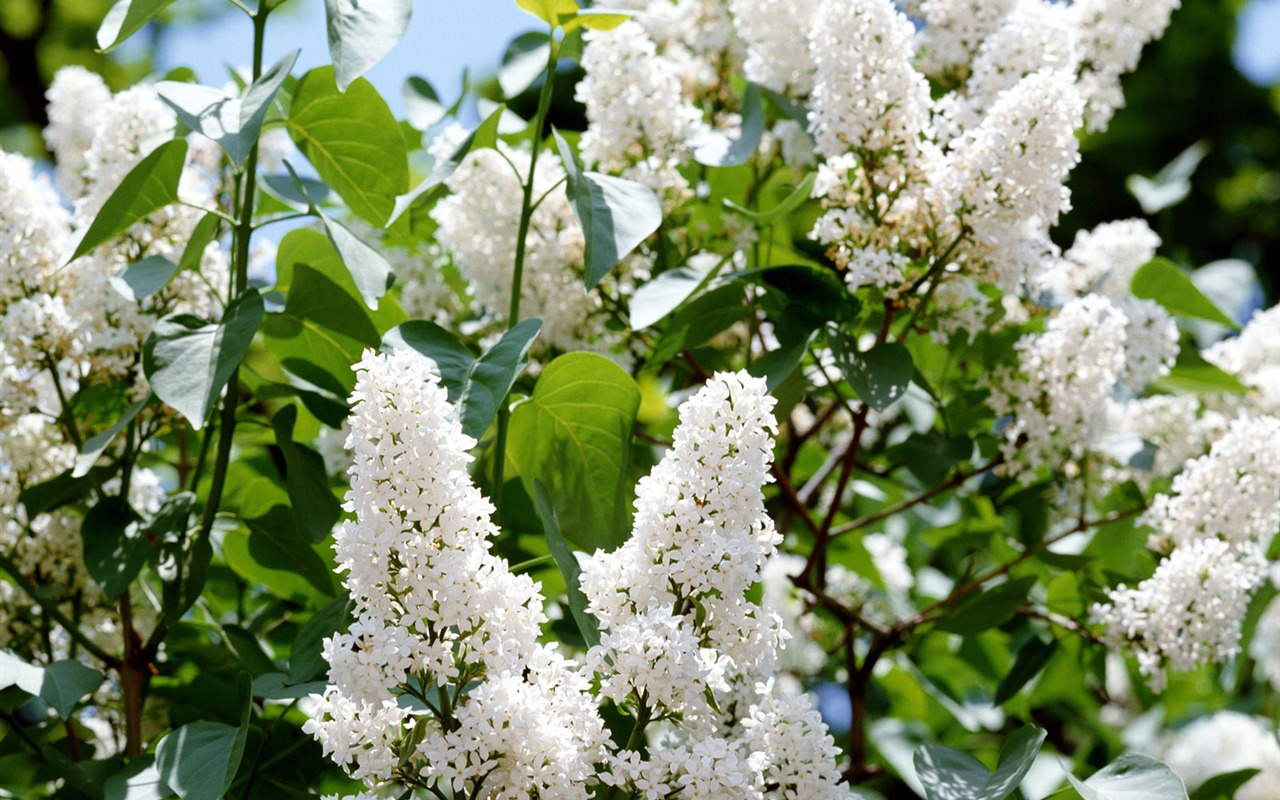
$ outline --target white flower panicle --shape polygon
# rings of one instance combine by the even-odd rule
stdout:
[[[919,4],[919,17],[925,22],[918,35],[919,67],[924,73],[932,76],[949,77],[953,80],[967,78],[970,65],[985,39],[997,29],[1003,16],[1015,4],[1016,0],[922,0]]]
[[[1076,234],[1073,245],[1063,256],[1073,266],[1068,283],[1071,292],[1081,293],[1091,288],[1111,296],[1128,295],[1132,277],[1140,267],[1153,259],[1161,242],[1160,237],[1152,231],[1145,220],[1131,219],[1104,223],[1090,230],[1082,230]]]
[[[1153,301],[1142,299],[1126,294],[1112,300],[1127,319],[1125,342],[1125,352],[1126,362],[1123,374],[1123,381],[1137,392],[1145,389],[1152,381],[1169,373],[1179,352],[1179,335],[1176,322],[1170,313]]]
[[[1226,371],[1232,373],[1253,390],[1239,401],[1241,405],[1257,413],[1280,416],[1280,306],[1269,309],[1257,311],[1239,335],[1216,343],[1204,352],[1205,359]]]
[[[898,188],[913,164],[921,135],[928,129],[930,96],[928,82],[912,65],[914,28],[891,0],[822,0],[812,22],[810,49],[816,68],[809,121],[820,154],[830,159],[853,151],[863,155],[868,171],[884,170],[886,175],[874,185],[887,190]]]
[[[111,104],[111,92],[101,77],[79,66],[67,66],[57,72],[47,92],[49,124],[44,133],[45,140],[56,159],[58,184],[68,197],[77,197],[84,194],[87,177],[83,174],[87,164],[86,155],[92,146],[104,111]]]
[[[804,45],[820,0],[731,0],[730,7],[736,32],[748,48],[743,70],[748,80],[779,93],[800,97],[807,96],[813,87],[815,64],[809,49]]]
[[[1266,550],[1280,525],[1280,419],[1263,416],[1238,418],[1211,447],[1207,454],[1191,460],[1174,479],[1170,493],[1155,496],[1143,520],[1154,529],[1148,545],[1156,549],[1185,546],[1201,539],[1220,539],[1239,547],[1256,545]]]
[[[529,166],[529,152],[504,146],[503,154],[488,149],[471,152],[446,183],[452,193],[437,204],[431,215],[439,226],[437,237],[470,287],[476,301],[494,321],[507,319],[521,212],[521,178],[511,168],[508,159],[525,175]],[[536,317],[544,322],[539,340],[556,349],[604,349],[613,343],[596,314],[602,308],[600,297],[583,289],[582,275],[585,246],[582,229],[562,184],[564,172],[557,158],[546,151],[540,155],[535,176],[534,196],[548,193],[531,218],[527,235],[521,294],[521,316]]]
[[[1266,558],[1255,542],[1238,547],[1223,539],[1204,538],[1174,549],[1150,577],[1132,588],[1122,584],[1108,593],[1108,604],[1096,604],[1091,611],[1093,618],[1105,626],[1104,641],[1113,648],[1132,650],[1142,673],[1153,691],[1163,691],[1167,684],[1167,670],[1188,671],[1209,663],[1228,660],[1240,652],[1240,627],[1253,595],[1266,579]]]
[[[602,642],[588,652],[588,662],[600,676],[602,694],[616,700],[633,696],[652,718],[670,725],[669,735],[651,743],[648,757],[626,749],[611,756],[602,780],[649,797],[669,796],[731,798],[849,797],[833,766],[834,746],[808,698],[784,695],[775,680],[778,647],[785,635],[779,617],[745,600],[747,588],[757,580],[780,539],[764,509],[761,487],[770,480],[771,434],[777,428],[763,380],[741,373],[719,373],[682,406],[672,448],[639,487],[633,536],[613,553],[596,552],[583,566],[582,583],[589,609],[602,624]]]
[[[1090,295],[1069,302],[1047,325],[1043,333],[1024,336],[1015,346],[1018,352],[1018,374],[1000,378],[990,400],[997,414],[1012,416],[1002,446],[1008,472],[1023,482],[1034,480],[1041,467],[1059,468],[1065,462],[1079,462],[1105,427],[1108,402],[1125,365],[1126,316],[1104,296]]]
[[[25,157],[0,151],[0,315],[12,302],[39,292],[51,294],[55,291],[54,276],[70,234],[70,216],[62,207],[52,186],[35,175],[32,162]]]
[[[1210,778],[1220,774],[1246,769],[1257,769],[1261,772],[1248,779],[1232,796],[1237,800],[1274,800],[1280,781],[1280,746],[1274,721],[1229,710],[1223,710],[1197,719],[1158,744],[1154,754],[1170,766],[1193,792]]]
[[[408,772],[456,791],[475,791],[487,773],[480,798],[586,798],[584,778],[602,757],[603,727],[583,679],[563,658],[537,640],[544,617],[537,585],[489,552],[493,508],[473,484],[466,470],[474,440],[464,434],[431,362],[410,350],[383,355],[368,351],[358,364],[349,446],[355,455],[346,507],[356,516],[335,534],[337,562],[355,607],[351,629],[324,642],[330,682],[306,731],[315,735],[328,755],[370,786]],[[452,715],[442,720],[426,712],[424,704],[437,690],[455,692]],[[426,727],[415,734],[417,759],[397,750],[410,729]]]
[[[612,31],[591,31],[586,34],[582,63],[586,76],[578,83],[575,98],[584,104],[589,125],[580,142],[583,161],[601,171],[621,175],[651,187],[669,204],[684,198],[688,183],[676,168],[689,157],[687,142],[706,129],[701,111],[685,97],[678,68],[672,60],[658,54],[655,42],[638,22],[628,21]]]
[[[1160,36],[1168,25],[1172,11],[1180,6],[1180,0],[1074,0],[1069,7],[1074,19],[1083,66],[1079,80],[1082,93],[1087,102],[1086,121],[1088,129],[1094,132],[1104,130],[1117,110],[1125,104],[1119,79],[1137,66],[1144,46]]]

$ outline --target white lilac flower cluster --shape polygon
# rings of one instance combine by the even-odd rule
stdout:
[[[152,296],[138,301],[119,289],[116,279],[128,265],[155,255],[178,262],[201,213],[178,205],[159,210],[131,227],[122,237],[64,265],[78,231],[86,229],[121,181],[147,154],[174,135],[175,117],[150,87],[135,87],[113,96],[101,78],[80,67],[66,67],[57,73],[48,92],[50,124],[44,138],[56,161],[56,186],[23,156],[0,152],[0,546],[28,578],[53,592],[81,595],[86,624],[105,644],[119,632],[99,625],[104,597],[81,571],[79,515],[84,510],[69,507],[31,516],[19,501],[22,490],[69,470],[76,459],[73,438],[65,429],[64,400],[95,384],[123,385],[134,400],[150,393],[141,368],[141,343],[158,317],[177,310],[217,319],[229,275],[226,254],[216,242],[205,248],[197,269],[183,271]],[[193,152],[182,174],[180,193],[184,199],[215,206],[216,183],[196,165],[200,157]],[[129,501],[143,515],[157,510],[158,478],[141,467],[133,472]],[[4,597],[5,625],[0,628],[0,646],[8,643],[29,610],[23,597]],[[12,585],[3,581],[0,593],[11,595]],[[120,491],[108,483],[103,491]]]
[[[346,508],[356,516],[334,535],[337,564],[355,606],[350,630],[325,640],[324,655],[329,664],[329,684],[305,730],[318,739],[329,756],[370,787],[395,779],[478,798],[583,798],[607,737],[584,673],[537,638],[545,618],[537,585],[529,577],[512,574],[505,560],[490,553],[493,508],[466,473],[474,441],[463,433],[432,362],[411,350],[379,355],[369,350],[358,364],[348,447],[355,454]]]
[[[529,152],[501,145],[502,152],[486,149],[470,153],[446,183],[452,193],[438,203],[431,213],[438,226],[437,238],[469,286],[476,303],[492,320],[503,321],[508,316],[521,212],[522,184],[530,164]],[[585,243],[583,233],[563,186],[564,171],[557,157],[541,152],[535,174],[534,197],[544,197],[532,216],[526,238],[521,294],[521,317],[542,319],[543,325],[539,341],[558,350],[587,349],[604,351],[616,343],[616,335],[603,328],[603,302],[598,292],[586,292],[583,281]],[[430,293],[421,278],[411,281],[414,294]],[[620,269],[606,280],[616,287]]]
[[[1258,769],[1258,773],[1245,782],[1233,795],[1236,800],[1274,800],[1280,781],[1280,746],[1274,721],[1234,711],[1224,710],[1197,719],[1156,743],[1153,754],[1165,761],[1182,779],[1190,791],[1198,790],[1208,779],[1220,774],[1246,769]]]
[[[1280,419],[1265,416],[1237,418],[1204,456],[1192,459],[1174,480],[1170,493],[1156,496],[1143,519],[1153,530],[1149,545],[1168,554],[1151,577],[1132,588],[1122,584],[1108,594],[1108,603],[1093,606],[1092,616],[1105,626],[1105,640],[1113,647],[1132,650],[1151,687],[1159,692],[1167,683],[1167,670],[1184,671],[1234,657],[1240,650],[1241,625],[1253,595],[1267,578],[1266,552],[1280,524]]]
[[[1280,416],[1280,307],[1257,312],[1238,336],[1220,341],[1205,351],[1205,359],[1235,376],[1253,390],[1234,404],[1247,412]]]
[[[650,736],[648,756],[630,748],[611,754],[604,780],[648,796],[727,797],[845,797],[833,764],[834,745],[810,700],[778,680],[778,649],[786,635],[779,616],[745,599],[746,589],[757,581],[780,539],[763,506],[762,486],[768,482],[774,420],[763,380],[740,373],[719,373],[682,406],[672,449],[638,486],[633,536],[615,552],[597,552],[583,565],[582,584],[590,612],[601,621],[602,641],[588,652],[588,664],[598,673],[603,696],[632,708],[640,719],[664,723],[660,735]]]

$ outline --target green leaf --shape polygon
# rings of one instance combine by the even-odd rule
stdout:
[[[587,610],[587,600],[581,588],[580,581],[581,570],[577,559],[569,547],[560,528],[551,498],[542,482],[536,478],[533,482],[534,488],[534,501],[547,539],[548,547],[565,581],[567,597],[571,612],[587,646],[594,647],[600,643],[599,623]]]
[[[109,283],[116,292],[129,301],[135,302],[146,298],[163,288],[177,271],[179,267],[167,258],[156,255],[130,264],[119,274],[110,278]]]
[[[1156,257],[1138,269],[1131,280],[1130,289],[1137,298],[1153,300],[1174,315],[1207,320],[1238,330],[1240,326],[1230,317],[1223,312],[1195,286],[1190,277],[1169,260],[1161,257]]]
[[[523,372],[528,362],[528,352],[542,327],[541,319],[525,319],[505,333],[502,338],[470,367],[460,400],[464,433],[478,439],[489,426],[498,413],[517,377]]]
[[[718,131],[710,130],[690,143],[692,147],[695,160],[706,166],[717,167],[729,167],[746,163],[758,147],[764,130],[764,112],[760,89],[753,84],[749,84],[742,97],[741,123],[739,136],[733,139]]]
[[[245,92],[243,98],[229,95],[219,89],[190,83],[163,81],[156,85],[156,90],[161,99],[172,108],[186,126],[214,141],[225,151],[237,168],[243,164],[257,142],[270,105],[289,74],[297,58],[298,50],[288,53],[264,72]]]
[[[904,395],[916,371],[909,351],[902,345],[891,341],[877,345],[864,352],[857,352],[856,345],[850,337],[833,337],[832,350],[837,363],[848,382],[861,399],[877,411],[883,411]]]
[[[395,198],[408,188],[407,150],[397,122],[383,99],[366,80],[357,79],[341,93],[336,85],[333,67],[326,66],[313,69],[300,79],[295,89],[287,125],[290,135],[325,183],[340,195],[354,214],[374,226],[383,226],[395,205]]]
[[[297,683],[290,681],[288,676],[281,672],[271,672],[256,677],[253,682],[253,690],[254,696],[270,700],[295,700],[307,697],[312,694],[323,694],[327,684],[325,680],[312,681]]]
[[[706,278],[706,273],[692,266],[685,266],[667,271],[650,280],[636,290],[630,302],[629,311],[632,330],[637,331],[644,330],[667,316],[696,291]]]
[[[121,597],[147,560],[150,546],[146,535],[139,529],[137,516],[125,499],[117,496],[107,496],[98,501],[87,513],[81,527],[84,563],[89,573],[102,589],[108,601],[114,602]]]
[[[186,141],[180,139],[167,142],[150,153],[129,172],[113,192],[80,238],[68,262],[89,253],[99,246],[113,239],[134,224],[163,207],[179,201],[178,187],[188,148]]]
[[[961,601],[954,611],[937,622],[936,626],[938,630],[970,636],[1001,625],[1012,617],[1018,608],[1026,603],[1029,591],[1036,581],[1033,575],[1008,581]]]
[[[155,763],[154,755],[148,753],[134,759],[127,765],[108,778],[103,785],[104,800],[162,800],[173,795],[173,791],[166,786]]]
[[[1031,767],[1046,736],[1045,730],[1029,724],[1021,728],[1010,736],[1001,748],[997,769],[992,773],[977,759],[962,751],[936,745],[926,745],[916,750],[914,759],[917,775],[924,789],[927,800],[1003,800],[1014,792]]]
[[[527,318],[505,333],[497,343],[478,358],[474,358],[464,344],[449,331],[429,321],[411,321],[391,330],[383,339],[383,348],[407,347],[431,359],[441,374],[441,385],[446,388],[451,403],[459,408],[463,432],[478,440],[489,427],[515,381],[528,363],[528,351],[541,329],[541,320]]]
[[[448,179],[459,167],[468,153],[474,150],[495,147],[498,140],[498,131],[503,115],[506,110],[505,106],[499,106],[474,130],[457,146],[449,157],[436,164],[428,176],[408,192],[396,197],[393,209],[385,227],[390,226],[425,195]]]
[[[99,456],[103,453],[110,443],[138,414],[151,401],[151,394],[131,405],[110,428],[86,441],[79,452],[73,469],[70,477],[79,478],[89,473]]]
[[[262,178],[262,187],[268,194],[297,211],[306,212],[323,204],[330,193],[329,187],[322,182],[313,178],[300,177],[291,172],[283,175],[270,175]]]
[[[341,516],[341,504],[330,488],[323,458],[315,451],[293,440],[293,431],[297,415],[296,406],[288,405],[280,409],[272,419],[277,445],[284,456],[286,472],[285,477],[288,497],[300,530],[307,542],[317,543],[326,539]]]
[[[129,38],[175,0],[117,0],[108,11],[97,32],[96,39],[99,48],[104,52],[111,50]]]
[[[1190,793],[1189,800],[1232,800],[1235,796],[1237,791],[1263,770],[1256,768],[1248,768],[1218,774],[1206,780],[1194,791]]]
[[[330,637],[347,627],[353,603],[345,596],[340,596],[315,613],[301,628],[294,640],[290,654],[288,681],[293,685],[314,680],[326,674],[329,665],[322,656],[323,639]]]
[[[562,16],[578,13],[579,7],[575,0],[517,0],[517,6],[554,27],[559,25]]]
[[[558,131],[552,131],[566,171],[568,197],[572,202],[583,229],[585,241],[584,278],[586,288],[590,291],[623,258],[659,228],[663,218],[661,206],[652,191],[641,184],[593,172],[583,172],[578,158]]]
[[[242,759],[248,734],[252,695],[251,680],[245,672],[237,678],[237,692],[242,711],[240,726],[234,726],[216,722],[202,721],[188,723],[170,733],[157,744],[155,753],[156,765],[162,780],[183,800],[220,800],[230,787]]]
[[[402,97],[406,112],[406,118],[413,127],[424,132],[445,118],[447,112],[434,88],[427,80],[419,76],[411,76],[405,80],[402,89]]]
[[[89,471],[95,474],[75,477],[72,470],[68,470],[48,480],[23,489],[19,496],[19,501],[26,509],[28,516],[33,518],[38,514],[53,510],[79,499],[88,493],[97,481],[105,480],[114,471],[106,467],[100,467]]]
[[[1179,353],[1175,364],[1168,375],[1158,378],[1152,383],[1153,387],[1160,390],[1181,393],[1214,394],[1226,393],[1231,394],[1244,394],[1250,390],[1234,376],[1207,361],[1190,347],[1184,347]]]
[[[530,496],[534,495],[533,480],[540,480],[552,496],[552,506],[567,539],[590,553],[598,548],[612,549],[623,542],[629,533],[629,511],[631,438],[641,397],[637,384],[617,364],[597,354],[576,351],[553,360],[543,371],[530,398],[512,411],[507,452]]]
[[[502,65],[497,77],[504,97],[512,98],[518,95],[531,85],[545,72],[550,56],[551,44],[548,35],[543,32],[528,32],[517,37],[509,44],[503,56]]]
[[[201,429],[236,367],[240,364],[261,322],[264,311],[263,301],[256,289],[249,289],[228,306],[220,323],[209,323],[187,314],[170,315],[158,321],[144,344],[143,360],[144,370],[155,394],[164,402],[182,413],[197,431]]]
[[[7,651],[0,650],[0,690],[15,686],[27,694],[39,697],[63,719],[68,719],[70,713],[81,699],[96,690],[106,677],[102,673],[74,660],[59,661],[46,667],[34,665]]]
[[[1069,781],[1084,800],[1188,800],[1187,791],[1181,779],[1164,763],[1144,755],[1128,754],[1121,757],[1083,782],[1068,774]]]
[[[382,254],[367,244],[342,224],[331,219],[322,212],[318,212],[331,241],[342,258],[367,306],[372,310],[376,310],[381,299],[394,280],[394,273],[389,263]]]
[[[300,577],[316,590],[327,596],[333,596],[333,573],[302,535],[296,524],[294,510],[283,504],[273,506],[260,515],[244,521],[250,532],[247,541],[247,554],[254,564],[269,571],[286,571]],[[252,578],[261,574],[260,570],[252,570],[244,576]],[[232,563],[238,572],[245,562]],[[270,581],[265,582],[274,589],[278,588]],[[228,555],[228,563],[233,561]]]
[[[1046,666],[1052,657],[1057,653],[1059,646],[1056,639],[1051,639],[1047,642],[1038,637],[1033,637],[1026,642],[1019,651],[1012,666],[997,688],[993,701],[996,706],[1001,705],[1013,697]]]
[[[795,373],[802,362],[807,351],[816,336],[815,332],[790,342],[781,342],[778,348],[768,352],[754,362],[748,371],[754,376],[766,378],[766,387],[771,394],[790,376]]]
[[[372,2],[357,0],[325,0],[329,49],[335,70],[338,88],[343,92],[358,78],[388,54],[402,39],[407,29],[412,11],[413,0],[376,0]]]
[[[96,691],[106,678],[103,673],[76,660],[62,660],[45,667],[39,695],[62,719],[69,719],[71,713],[80,700]]]
[[[560,22],[565,32],[569,33],[578,28],[584,28],[603,31],[613,30],[632,18],[640,12],[620,9],[604,9],[586,8],[569,15],[561,15]]]
[[[203,216],[188,239],[177,266],[177,271],[199,271],[205,251],[209,244],[217,238],[221,221],[215,214],[209,213]]]

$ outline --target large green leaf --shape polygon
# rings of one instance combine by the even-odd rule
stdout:
[[[1068,774],[1068,780],[1084,800],[1188,800],[1187,792],[1182,780],[1165,764],[1147,756],[1136,754],[1128,754],[1121,757],[1083,782]]]
[[[207,721],[192,722],[178,728],[162,739],[156,747],[155,762],[162,781],[183,800],[220,800],[231,786],[242,759],[248,735],[252,693],[251,680],[245,672],[237,678],[237,693],[241,708],[241,723],[237,726]]]
[[[108,601],[113,602],[120,598],[146,562],[150,548],[148,538],[138,525],[138,517],[125,499],[117,496],[107,496],[99,500],[85,516],[81,529],[84,562],[89,573],[100,586]]]
[[[567,191],[583,229],[585,239],[584,276],[586,289],[591,289],[623,258],[658,229],[662,221],[662,209],[651,189],[637,183],[593,172],[584,172],[577,156],[559,133],[554,131],[554,138],[566,171],[568,187]]]
[[[1152,384],[1153,388],[1171,392],[1211,394],[1244,394],[1249,389],[1234,376],[1206,360],[1191,347],[1185,347],[1180,350],[1175,364],[1168,375],[1156,379]]]
[[[0,649],[0,689],[15,686],[28,694],[39,697],[63,719],[68,719],[71,712],[80,700],[97,689],[106,677],[102,673],[75,660],[58,661],[46,667],[30,664],[12,653]]]
[[[256,289],[249,289],[228,306],[220,323],[209,323],[188,314],[171,315],[158,321],[144,345],[143,362],[145,373],[156,395],[164,402],[179,411],[198,430],[202,428],[232,373],[242,360],[262,320],[264,309],[262,298]]]
[[[155,88],[161,99],[172,108],[185,125],[214,141],[223,148],[236,166],[243,164],[257,142],[269,107],[296,61],[298,50],[288,53],[264,72],[245,92],[243,98],[229,95],[221,90],[196,84],[168,81],[159,82]]]
[[[1134,273],[1130,286],[1131,291],[1137,298],[1153,300],[1174,315],[1208,320],[1238,330],[1239,325],[1221,310],[1192,283],[1191,277],[1179,269],[1173,262],[1161,257],[1156,257],[1141,267]]]
[[[993,772],[970,754],[956,749],[934,745],[926,745],[916,750],[914,759],[917,775],[925,791],[927,800],[1003,800],[1014,792],[1031,767],[1046,736],[1046,731],[1028,724],[1014,733],[1005,742],[1001,749],[997,769]]]
[[[388,219],[398,196],[408,189],[407,150],[397,122],[383,99],[365,79],[356,79],[342,93],[336,85],[333,67],[326,66],[313,69],[300,79],[294,91],[287,127],[292,138],[326,184],[340,195],[354,214],[374,226],[382,226]]]
[[[358,78],[390,52],[403,37],[408,26],[414,0],[377,0],[373,2],[357,0],[325,0],[329,49],[334,67],[338,89],[345,91]]]
[[[92,222],[80,237],[68,261],[83,256],[122,233],[134,224],[163,207],[179,201],[178,187],[188,148],[186,141],[179,139],[164,143],[149,154],[130,171],[106,201]]]
[[[531,397],[512,411],[507,454],[530,496],[534,496],[533,480],[541,480],[552,498],[552,506],[567,539],[590,553],[598,548],[612,549],[625,541],[629,531],[630,461],[632,433],[641,397],[638,386],[618,365],[601,355],[579,352],[562,355],[545,368]]]
[[[1189,800],[1233,800],[1238,790],[1259,774],[1262,770],[1255,767],[1220,773],[1206,780],[1190,793]]]
[[[178,265],[163,256],[155,255],[130,264],[117,275],[110,278],[109,283],[119,294],[128,300],[134,302],[142,300],[163,288],[178,270]]]
[[[577,558],[570,549],[561,530],[552,499],[540,480],[534,479],[534,500],[547,540],[548,547],[565,581],[567,597],[571,613],[588,647],[595,647],[600,641],[599,623],[587,610],[587,599],[581,588],[580,581],[581,570]]]
[[[831,337],[832,352],[846,379],[863,401],[878,411],[882,411],[905,395],[915,370],[910,352],[901,344],[888,342],[877,345],[863,352],[858,352],[852,338],[843,335]]]
[[[429,321],[414,321],[406,323],[389,332],[382,342],[384,347],[408,347],[432,359],[441,374],[441,384],[448,390],[450,402],[459,407],[463,432],[478,440],[492,423],[514,382],[527,365],[529,349],[541,329],[541,320],[527,318],[506,332],[500,340],[478,358],[473,358],[469,350],[452,333]]]
[[[104,800],[161,800],[172,796],[173,792],[163,782],[153,754],[145,754],[133,760],[107,779],[103,785]]]
[[[175,0],[117,0],[108,11],[97,32],[96,38],[98,46],[102,51],[109,51],[128,39]]]
[[[293,440],[293,431],[297,416],[297,408],[291,404],[277,411],[272,421],[277,443],[285,459],[287,493],[299,528],[307,542],[318,543],[327,538],[341,515],[341,504],[331,489],[323,459],[316,451]]]

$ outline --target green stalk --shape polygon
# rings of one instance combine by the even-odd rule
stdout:
[[[527,237],[534,208],[533,196],[536,167],[542,144],[543,133],[551,102],[558,52],[553,29],[550,43],[548,60],[533,126],[534,133],[528,174],[524,184],[521,216],[518,229],[508,319],[508,330],[514,328],[520,320],[519,316]],[[494,483],[491,494],[495,506],[500,509],[502,500],[505,466],[505,453],[508,434],[510,411],[504,399],[499,406],[494,454]]]

